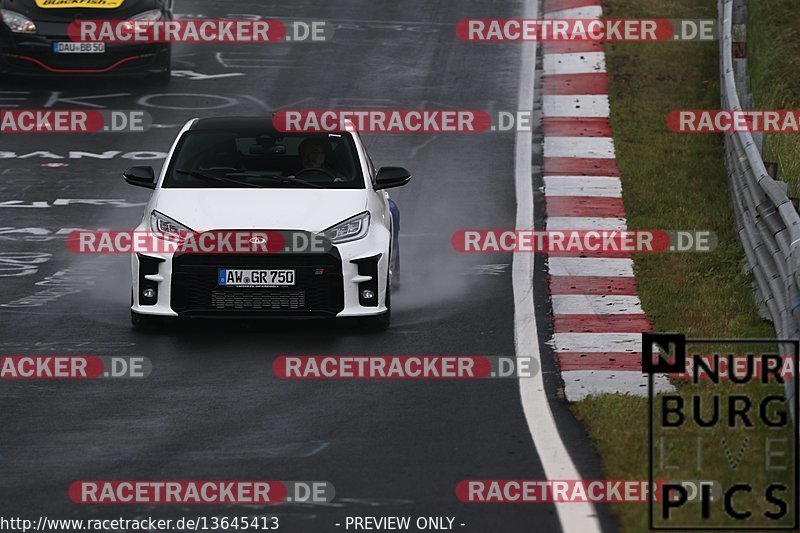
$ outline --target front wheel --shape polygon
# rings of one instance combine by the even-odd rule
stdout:
[[[131,323],[134,329],[139,330],[153,330],[158,329],[162,322],[162,318],[157,316],[141,314],[131,310]]]
[[[165,54],[165,58],[161,63],[160,67],[158,71],[151,74],[151,79],[157,83],[170,83],[172,76],[171,53],[171,47]]]
[[[390,285],[394,290],[398,290],[400,287],[401,278],[400,275],[400,258],[399,243],[393,253],[393,258],[391,267],[390,281]]]

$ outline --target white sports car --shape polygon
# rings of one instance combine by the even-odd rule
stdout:
[[[198,253],[176,250],[149,249],[131,254],[132,278],[131,315],[133,326],[151,325],[161,317],[369,317],[365,320],[381,328],[389,325],[391,288],[399,267],[399,213],[385,189],[405,185],[411,179],[408,171],[398,167],[375,169],[357,132],[347,131],[331,133],[281,133],[273,127],[271,118],[215,118],[190,120],[180,132],[158,177],[151,167],[132,167],[124,173],[126,183],[154,189],[136,232],[146,232],[169,242],[187,234],[200,235],[217,232],[282,232],[286,235],[305,235],[325,243],[322,248],[287,247],[273,253]]]

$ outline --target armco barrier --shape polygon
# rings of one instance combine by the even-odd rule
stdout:
[[[774,180],[767,172],[759,148],[750,132],[725,133],[725,153],[731,199],[737,231],[744,248],[750,273],[755,281],[756,298],[764,316],[773,322],[778,338],[797,339],[800,335],[800,217],[787,195],[786,184]],[[745,13],[744,0],[718,0],[720,31],[720,85],[722,110],[742,111],[741,101],[751,102],[746,59],[734,59],[734,16],[738,19]],[[787,381],[786,390],[789,401],[793,406],[793,383]]]

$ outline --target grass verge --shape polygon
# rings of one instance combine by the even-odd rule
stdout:
[[[797,0],[749,0],[748,5],[748,62],[756,108],[764,110],[793,109],[800,107],[800,27],[795,19],[797,8]],[[775,134],[766,135],[764,147],[765,160],[778,163],[778,178],[790,184],[790,196],[800,197],[800,137],[796,134]]]
[[[641,300],[656,331],[677,331],[692,337],[774,337],[773,327],[760,319],[753,298],[750,279],[743,272],[744,254],[733,228],[722,149],[722,139],[720,135],[672,133],[666,126],[665,116],[674,109],[719,109],[718,64],[718,43],[614,43],[606,46],[612,123],[629,229],[694,229],[715,231],[720,246],[712,253],[637,255],[634,259]],[[647,479],[647,400],[619,395],[604,395],[573,404],[574,413],[583,421],[603,459],[606,476],[611,479]],[[716,0],[605,0],[604,15],[609,18],[649,18],[716,19]],[[692,479],[725,478],[726,460],[720,450],[720,439],[731,433],[705,432],[703,465]],[[647,531],[647,506],[642,504],[617,504],[613,507],[625,531]],[[762,457],[761,461],[751,461],[738,472],[758,485],[763,482],[763,432],[756,435],[746,453]],[[693,447],[675,444],[675,454],[693,455]],[[707,401],[713,393],[707,388],[698,394]],[[688,398],[692,391],[679,386],[680,393]],[[747,393],[756,398],[761,392],[750,388]]]

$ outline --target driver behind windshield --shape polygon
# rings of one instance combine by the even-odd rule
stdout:
[[[341,182],[345,181],[345,177],[334,169],[330,163],[330,145],[327,140],[320,137],[308,137],[302,141],[298,148],[300,163],[300,167],[288,178],[295,178],[297,174],[305,170],[314,169],[323,169],[335,176],[334,182]]]

